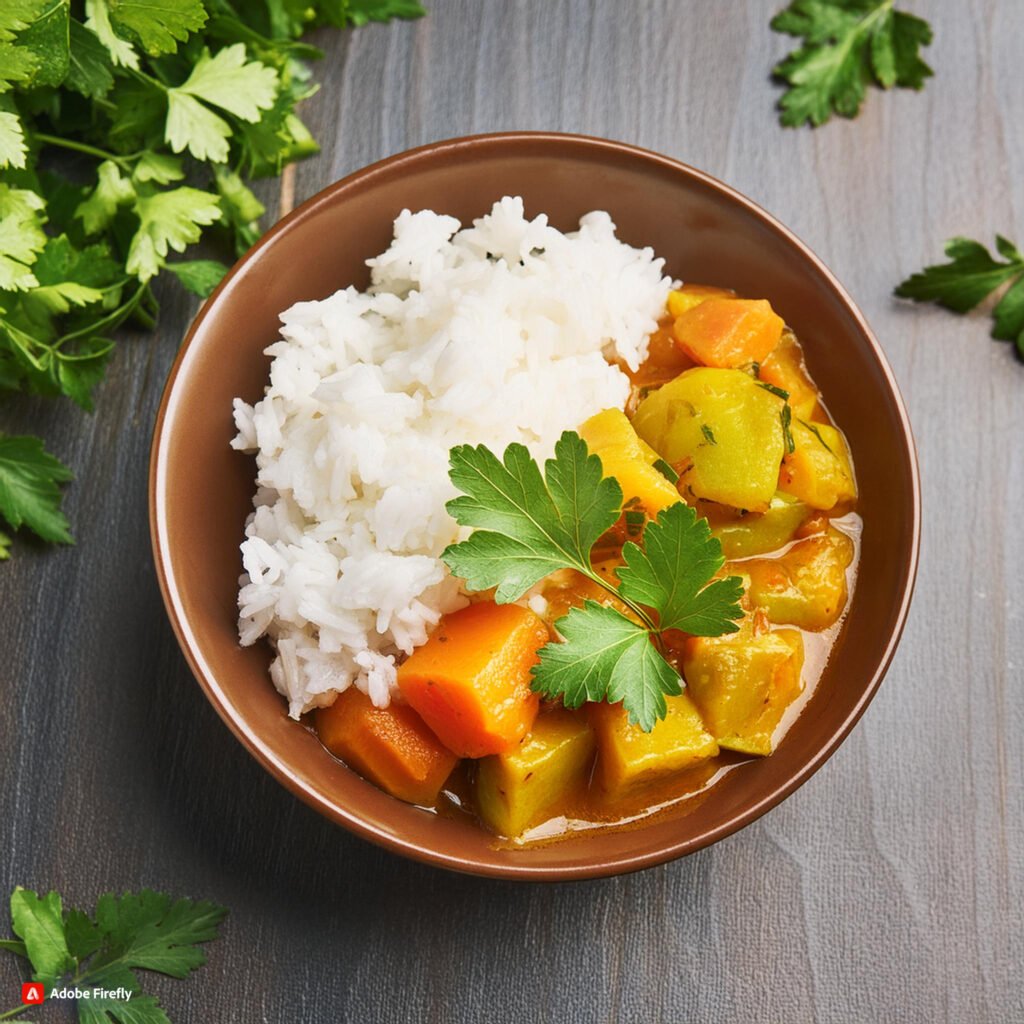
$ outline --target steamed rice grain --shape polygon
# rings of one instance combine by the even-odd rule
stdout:
[[[332,702],[337,694],[354,684],[384,707],[394,694],[396,663],[425,640],[442,615],[465,605],[466,597],[439,557],[446,546],[464,536],[444,508],[455,492],[448,478],[448,452],[457,443],[484,444],[499,454],[514,440],[525,444],[537,458],[548,457],[560,435],[602,409],[625,405],[629,380],[609,359],[639,366],[672,283],[651,249],[634,249],[618,240],[607,212],[584,215],[578,231],[563,235],[542,215],[527,221],[521,199],[505,197],[469,228],[432,211],[404,212],[395,221],[393,242],[383,254],[369,261],[373,282],[366,293],[349,287],[322,300],[297,303],[281,315],[281,339],[266,350],[273,358],[266,395],[253,406],[235,399],[236,449],[255,454],[257,471],[254,511],[246,523],[239,597],[239,639],[246,646],[268,636],[276,651],[270,674],[293,716]]]

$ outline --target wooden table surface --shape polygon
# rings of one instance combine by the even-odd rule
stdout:
[[[740,834],[685,860],[617,880],[549,886],[499,883],[445,873],[398,859],[325,822],[275,784],[230,736],[190,676],[163,611],[150,554],[146,500],[147,449],[163,382],[197,303],[168,286],[159,333],[124,338],[91,417],[64,403],[14,402],[0,410],[0,429],[38,430],[78,474],[66,500],[78,547],[46,551],[24,544],[0,571],[0,887],[58,888],[69,902],[90,905],[100,891],[148,886],[224,902],[232,911],[207,967],[187,981],[154,984],[174,1021],[392,1021],[959,1022],[1024,1022],[1024,814],[1024,365],[987,337],[987,319],[897,304],[890,291],[903,276],[940,256],[942,240],[962,232],[989,242],[998,230],[1024,243],[1024,4],[1019,0],[908,2],[933,22],[936,38],[926,57],[938,72],[923,93],[871,91],[860,117],[814,130],[782,130],[767,72],[792,44],[767,28],[779,1],[435,0],[423,21],[321,34],[320,92],[303,110],[324,151],[296,169],[297,200],[377,158],[442,137],[501,129],[554,129],[618,138],[680,158],[734,185],[784,221],[829,264],[867,315],[893,364],[915,427],[923,471],[924,554],[909,626],[888,678],[866,716],[830,763],[789,800]],[[20,974],[13,957],[0,953],[0,1009],[15,1002]],[[262,186],[272,217],[278,207],[278,181]],[[40,1021],[64,1019],[49,1006]]]

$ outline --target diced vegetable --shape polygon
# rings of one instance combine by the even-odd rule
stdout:
[[[316,729],[321,742],[333,753],[361,775],[395,797],[410,803],[426,806],[433,805],[458,759],[438,739],[411,707],[394,702],[387,708],[377,709],[365,694],[353,687],[340,694],[332,705],[316,711]]]
[[[680,315],[674,320],[673,331],[677,343],[683,351],[697,362],[709,367],[732,368],[763,361],[779,343],[785,322],[773,310],[767,300],[709,297]]]
[[[694,368],[653,393],[640,404],[632,423],[638,434],[681,474],[682,487],[695,498],[714,501],[749,511],[766,512],[777,485],[785,445],[781,418],[784,402],[740,370]]]
[[[762,380],[787,392],[794,417],[810,421],[819,403],[819,393],[807,371],[802,347],[793,333],[787,330],[776,348],[761,362],[758,376]]]
[[[531,670],[537,659],[537,651],[550,637],[544,622],[528,609],[515,605],[481,602],[444,616],[427,643],[420,647],[398,668],[398,684],[406,699],[450,750],[462,757],[481,757],[510,749],[526,734],[535,719],[540,698],[530,690]]]
[[[723,748],[759,755],[769,755],[773,749],[773,736],[786,708],[802,693],[803,640],[798,630],[780,630],[756,635],[749,622],[740,633],[712,638],[692,638],[686,643],[683,668],[687,689],[709,730]]]
[[[711,297],[734,297],[735,293],[730,290],[708,285],[694,284],[686,284],[670,292],[667,301],[667,308],[670,315],[673,319],[677,318],[685,312]]]
[[[828,424],[804,422],[798,419],[793,421],[791,428],[795,450],[784,457],[778,480],[779,489],[792,495],[815,509],[830,510],[841,504],[852,502],[857,494],[848,446],[841,432]]]
[[[479,764],[476,779],[477,808],[485,823],[495,832],[508,837],[515,837],[542,820],[545,813],[576,787],[585,782],[595,748],[594,734],[584,713],[554,708],[540,713],[530,732],[510,751],[483,759]]]
[[[633,371],[621,364],[620,368],[629,376],[633,388],[643,396],[647,390],[661,385],[673,379],[686,369],[694,368],[694,361],[684,354],[675,343],[670,324],[662,323],[649,339],[647,357],[638,369]]]
[[[598,703],[588,705],[598,744],[597,777],[605,797],[615,801],[634,793],[651,783],[693,767],[718,753],[718,745],[707,730],[694,704],[686,694],[666,698],[668,709],[666,718],[658,722],[652,731],[644,733],[638,726],[629,724],[627,712],[620,706]]]
[[[698,509],[708,520],[713,535],[719,539],[724,556],[729,559],[746,558],[775,551],[791,540],[810,511],[807,506],[790,495],[776,491],[765,513],[743,512],[719,504],[706,502],[698,503]]]
[[[681,500],[676,487],[654,465],[661,457],[638,436],[627,417],[618,409],[607,409],[591,417],[579,429],[579,433],[587,443],[589,449],[601,458],[604,475],[615,477],[622,488],[624,505],[636,498],[652,519],[662,509]]]
[[[843,612],[847,601],[846,570],[853,560],[854,546],[850,538],[832,527],[827,533],[798,541],[782,556],[770,559],[754,559],[729,567],[731,571],[746,577],[748,584],[748,599],[754,605],[764,609],[772,622],[790,624],[812,631],[820,631],[834,624]]]

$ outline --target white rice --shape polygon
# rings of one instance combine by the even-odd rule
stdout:
[[[372,261],[372,285],[366,293],[348,287],[321,301],[299,302],[282,314],[281,339],[265,351],[274,358],[264,398],[253,406],[235,399],[236,449],[256,454],[257,490],[241,549],[245,574],[240,578],[239,633],[243,646],[268,636],[277,653],[270,672],[293,717],[327,704],[353,683],[384,707],[395,692],[396,662],[426,640],[442,614],[465,605],[466,598],[438,556],[462,534],[443,506],[456,493],[448,478],[448,450],[460,443],[485,444],[499,455],[511,441],[523,442],[537,458],[549,456],[558,437],[602,409],[623,406],[628,394],[627,376],[605,359],[617,356],[634,368],[642,361],[671,287],[651,249],[637,250],[619,241],[608,213],[594,211],[581,219],[579,231],[562,235],[542,215],[526,221],[522,199],[506,197],[466,230],[453,217],[404,210],[395,222],[393,243]]]

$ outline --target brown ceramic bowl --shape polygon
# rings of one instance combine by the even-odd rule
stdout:
[[[525,879],[565,879],[609,875],[651,866],[705,847],[750,823],[795,790],[833,753],[866,708],[890,663],[908,611],[919,552],[919,480],[911,429],[892,373],[864,318],[826,267],[789,231],[750,201],[707,175],[665,157],[614,142],[559,134],[509,133],[440,142],[384,160],[329,187],[281,221],[240,261],[201,310],[172,369],[155,428],[150,475],[151,527],[156,563],[167,609],[185,655],[209,700],[241,742],[279,781],[322,814],[390,850],[441,866],[477,874]],[[469,221],[506,193],[523,195],[529,215],[546,212],[555,226],[568,231],[589,209],[609,210],[624,240],[635,246],[653,246],[673,275],[767,297],[802,339],[811,369],[852,446],[861,488],[859,509],[865,522],[859,581],[845,625],[816,692],[774,755],[732,771],[692,813],[625,832],[589,835],[535,849],[497,849],[483,829],[437,817],[391,798],[332,759],[310,731],[290,720],[267,675],[268,652],[262,645],[244,650],[237,642],[235,617],[240,541],[253,490],[254,462],[230,449],[232,397],[255,401],[262,393],[270,362],[262,350],[278,336],[278,313],[297,301],[322,298],[340,287],[368,283],[364,260],[389,244],[392,221],[403,208],[428,208]]]

